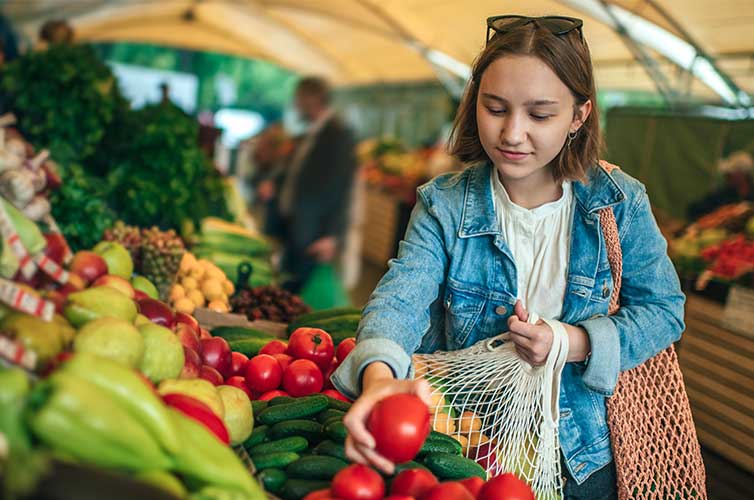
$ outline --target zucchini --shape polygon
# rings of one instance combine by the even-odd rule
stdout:
[[[296,452],[296,453],[304,451],[309,447],[308,441],[304,438],[299,436],[292,436],[286,438],[259,444],[247,450],[251,455],[278,452]]]
[[[290,334],[297,329],[301,327],[308,326],[312,323],[331,319],[336,317],[345,316],[361,315],[361,309],[354,307],[340,307],[317,311],[300,315],[292,322],[288,325],[288,333]]]
[[[321,424],[308,420],[289,420],[274,425],[270,430],[271,437],[275,439],[282,439],[287,437],[296,436],[304,437],[310,444],[317,443],[323,439],[323,429]]]
[[[424,457],[423,463],[429,470],[439,478],[445,480],[458,480],[476,476],[486,480],[486,473],[482,466],[476,463],[475,461],[462,456],[444,453],[432,453]]]
[[[250,358],[256,356],[263,347],[272,339],[250,338],[245,339],[229,340],[228,343],[232,351],[240,352]]]
[[[305,456],[290,464],[286,469],[288,476],[293,478],[330,480],[341,470],[348,466],[348,462],[329,456]]]
[[[332,418],[338,417],[342,419],[345,414],[344,411],[329,408],[317,414],[317,421],[323,424]]]
[[[211,331],[212,335],[221,337],[228,341],[233,340],[247,339],[251,338],[264,339],[268,341],[275,340],[274,336],[266,332],[250,328],[229,326],[218,326]]]
[[[340,459],[346,461],[349,459],[346,456],[344,447],[342,444],[336,443],[330,440],[325,440],[318,444],[311,452],[315,455],[319,455],[328,456]]]
[[[270,468],[276,468],[280,469],[286,467],[300,458],[298,454],[294,452],[274,452],[272,453],[259,454],[251,455],[251,459],[257,470],[262,470]]]
[[[264,442],[268,439],[269,427],[264,425],[254,427],[251,435],[243,443],[243,447],[247,450],[255,446]]]
[[[303,398],[299,398],[292,402],[284,404],[269,406],[259,414],[257,420],[263,424],[271,425],[293,419],[299,419],[314,416],[327,408],[329,403],[327,397],[322,395],[314,395]]]
[[[330,484],[329,481],[296,479],[288,479],[284,484],[281,490],[277,494],[284,500],[299,500],[305,497],[311,492],[329,488]]]
[[[276,493],[280,490],[287,479],[286,473],[282,470],[274,468],[270,468],[262,471],[257,475],[258,480],[263,486],[265,490],[272,493]]]
[[[338,443],[344,443],[346,439],[347,435],[347,430],[345,426],[342,422],[332,422],[324,428],[325,434],[332,440]]]

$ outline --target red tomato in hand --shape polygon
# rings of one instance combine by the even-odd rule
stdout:
[[[345,339],[338,345],[336,352],[336,357],[341,363],[351,351],[355,348],[356,344],[356,339],[352,337]]]
[[[401,463],[411,460],[416,457],[430,431],[430,417],[428,407],[419,397],[409,394],[396,394],[380,400],[372,410],[367,422],[367,428],[374,438],[376,443],[376,451],[386,458],[396,463]]]
[[[274,390],[263,393],[259,396],[258,400],[263,401],[267,401],[276,397],[283,396],[289,396],[291,395],[286,392],[281,390]]]
[[[285,372],[286,369],[293,360],[293,358],[289,355],[282,353],[278,354],[274,354],[273,356],[279,363],[283,372]]]
[[[478,476],[474,476],[469,478],[459,481],[463,486],[467,488],[472,495],[476,498],[478,496],[479,492],[486,482]]]
[[[468,490],[464,486],[457,482],[446,482],[436,486],[421,500],[474,500],[474,498]],[[503,497],[493,497],[497,500],[502,500]]]
[[[288,366],[283,375],[283,389],[294,397],[301,397],[322,391],[323,381],[323,375],[319,368],[314,362],[304,359],[299,359],[294,361]]]
[[[294,331],[289,340],[287,353],[297,359],[305,359],[313,361],[323,372],[327,370],[332,361],[334,354],[334,346],[331,336],[323,330],[319,329],[302,327]]]
[[[247,362],[245,374],[246,382],[250,390],[261,393],[277,389],[280,385],[282,377],[282,370],[277,360],[271,356],[262,354],[255,356]]]
[[[238,352],[231,352],[231,374],[234,376],[239,375],[243,376],[245,372],[245,366],[249,358],[245,354]]]
[[[265,354],[272,355],[285,353],[288,347],[286,343],[280,340],[272,340],[260,349],[259,354]]]
[[[535,500],[534,493],[527,484],[512,473],[506,473],[488,480],[481,489],[478,496],[478,500]]]
[[[331,489],[333,496],[343,500],[382,500],[385,494],[385,486],[382,477],[376,472],[367,466],[359,464],[355,464],[347,467],[336,474],[332,482]]]
[[[390,491],[392,495],[405,495],[420,498],[438,484],[437,478],[429,471],[422,469],[410,469],[402,472],[396,476],[392,483]]]

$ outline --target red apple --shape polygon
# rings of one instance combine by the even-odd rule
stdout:
[[[245,371],[245,366],[248,361],[248,357],[242,353],[233,351],[231,354],[231,371],[232,375],[243,375]]]
[[[63,265],[64,260],[66,253],[67,244],[61,233],[45,233],[44,236],[47,243],[44,253],[48,258],[60,265]]]
[[[67,297],[71,293],[83,290],[86,286],[86,284],[82,277],[77,274],[73,272],[69,272],[68,278],[68,282],[62,286],[59,290],[63,295]]]
[[[116,289],[133,300],[135,296],[135,290],[129,281],[121,277],[114,275],[104,275],[93,282],[93,286],[107,286]]]
[[[168,328],[172,328],[174,324],[174,317],[172,311],[168,305],[160,301],[150,298],[145,298],[137,301],[139,312],[155,323],[164,326]]]
[[[254,399],[252,391],[247,387],[244,377],[240,376],[233,376],[225,381],[225,385],[230,385],[238,388],[243,390],[248,396],[250,400]]]
[[[175,315],[175,323],[178,324],[182,323],[187,325],[192,328],[195,334],[199,337],[201,332],[200,331],[201,328],[197,320],[191,315],[187,313],[183,312],[176,312]]]
[[[46,292],[45,297],[48,300],[54,303],[56,313],[63,314],[63,310],[66,302],[66,296],[61,291],[57,290],[51,290]]]
[[[199,377],[206,380],[210,382],[215,386],[222,385],[224,381],[222,375],[214,368],[210,366],[205,364],[200,369]]]
[[[226,340],[220,337],[214,337],[201,340],[202,348],[202,359],[204,364],[216,369],[223,377],[228,377],[232,376],[231,370],[232,366],[232,359],[231,350]]]
[[[107,263],[102,257],[91,251],[78,251],[74,256],[70,266],[71,271],[79,275],[87,283],[91,283],[101,276],[107,274]]]
[[[184,345],[183,347],[185,360],[183,368],[179,378],[183,379],[194,378],[198,378],[199,376],[202,364],[201,358],[197,352],[190,348]]]
[[[199,336],[201,340],[213,338],[213,337],[210,332],[206,329],[204,328],[200,328],[200,331]]]
[[[180,323],[175,325],[174,330],[176,335],[183,345],[190,348],[198,353],[202,353],[202,346],[200,340],[194,331],[187,325]]]
[[[143,299],[150,298],[146,293],[140,290],[136,289],[134,289],[134,299],[138,301]]]

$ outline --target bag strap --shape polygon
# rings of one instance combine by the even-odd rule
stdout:
[[[619,301],[620,291],[622,283],[622,252],[616,219],[611,206],[603,209],[599,210],[600,224],[607,252],[607,256],[611,271],[611,275],[613,279],[613,288],[610,300],[609,309],[609,314],[614,314],[620,308]],[[599,165],[608,175],[614,170],[620,167],[609,163],[601,159]]]

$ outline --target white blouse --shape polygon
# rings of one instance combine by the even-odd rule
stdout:
[[[527,209],[512,202],[500,180],[497,171],[493,167],[491,178],[494,196],[493,201],[503,235],[513,255],[516,265],[518,277],[518,297],[526,309],[546,318],[557,319],[561,317],[566,288],[569,257],[573,207],[573,196],[571,182],[564,181],[562,187],[562,196],[557,200],[532,209]]]

